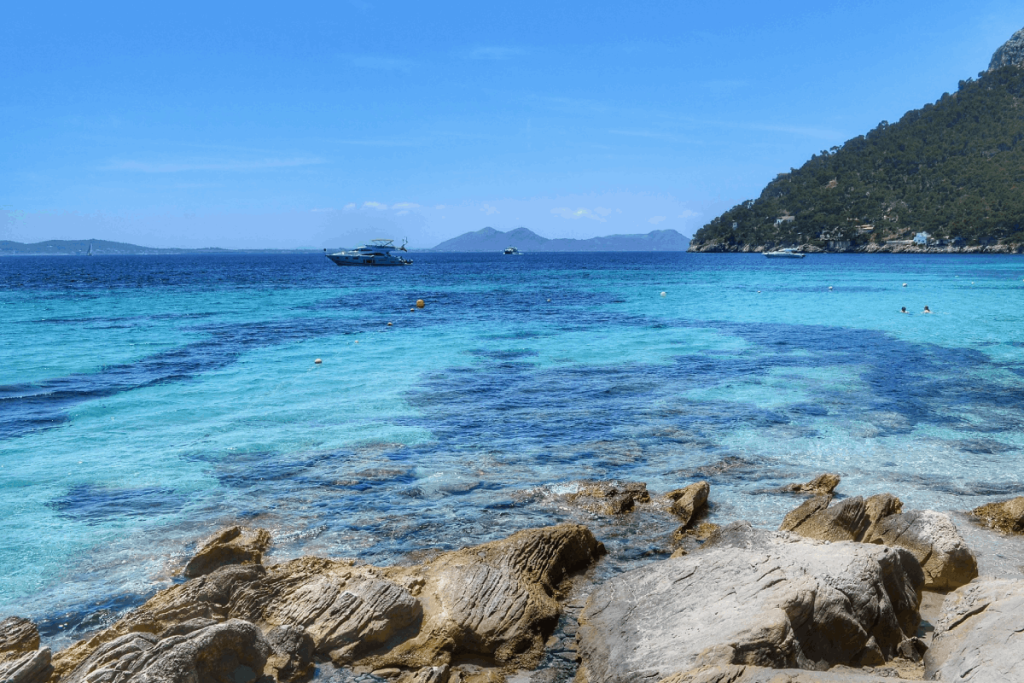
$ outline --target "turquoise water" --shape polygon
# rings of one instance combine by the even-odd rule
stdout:
[[[849,495],[892,491],[912,507],[959,511],[1024,491],[1024,258],[1008,256],[832,255],[780,262],[755,255],[682,254],[420,255],[409,269],[341,269],[317,255],[0,258],[0,614],[17,613],[41,620],[45,637],[57,644],[104,624],[173,580],[194,543],[219,525],[239,522],[267,527],[275,535],[274,558],[323,553],[381,563],[409,561],[421,550],[477,544],[523,528],[572,519],[587,522],[612,549],[618,570],[661,555],[670,529],[587,517],[557,497],[584,479],[636,479],[661,492],[706,477],[712,482],[713,521],[748,520],[774,526],[795,503],[770,489],[826,471],[840,472]],[[427,307],[408,311],[418,297]]]

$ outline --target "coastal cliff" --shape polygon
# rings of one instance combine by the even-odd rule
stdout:
[[[800,168],[781,173],[765,187],[758,198],[743,202],[710,221],[694,234],[689,252],[732,252],[761,251],[782,247],[797,247],[810,251],[888,253],[1024,253],[1024,173],[1024,29],[996,51],[988,71],[960,82],[957,92],[943,94],[936,102],[906,113],[897,123],[882,122],[872,131],[815,155]]]

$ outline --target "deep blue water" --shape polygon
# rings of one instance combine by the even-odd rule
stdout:
[[[612,566],[623,569],[658,553],[670,528],[588,518],[557,497],[583,479],[639,479],[658,492],[710,477],[715,520],[777,524],[795,501],[770,489],[826,471],[840,472],[849,495],[892,491],[913,507],[958,511],[1024,491],[1024,259],[1010,256],[833,255],[779,262],[756,255],[637,254],[414,255],[415,266],[398,269],[337,268],[320,255],[194,255],[0,258],[0,611],[39,618],[53,643],[104,624],[172,580],[195,541],[223,523],[244,522],[272,529],[275,559],[317,553],[384,563],[407,561],[422,549],[459,547],[508,535],[516,529],[574,519],[589,523],[613,550]],[[419,297],[427,307],[409,312]]]

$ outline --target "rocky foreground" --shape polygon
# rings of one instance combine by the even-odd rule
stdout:
[[[577,683],[755,683],[869,682],[895,678],[987,682],[1024,680],[1024,580],[978,578],[977,561],[948,515],[931,511],[902,511],[902,502],[889,494],[832,501],[838,477],[827,475],[785,491],[809,497],[786,517],[780,530],[757,529],[744,521],[720,528],[702,522],[711,488],[702,481],[657,498],[680,523],[673,555],[589,588],[589,598],[577,606],[564,603],[570,580],[598,562],[606,549],[586,526],[571,524],[521,531],[503,540],[444,554],[417,566],[376,567],[345,560],[306,557],[265,567],[262,557],[272,541],[266,530],[231,527],[209,539],[183,569],[184,582],[165,589],[107,629],[56,654],[43,647],[34,623],[14,616],[0,622],[0,683],[294,683],[315,677],[318,664],[338,667],[353,679],[394,680],[400,683],[537,683],[564,679],[569,669],[536,669],[553,652],[575,670]],[[625,515],[653,500],[643,484],[595,484],[582,487],[570,502],[600,514]],[[977,521],[1009,534],[1024,530],[1024,498],[974,510]],[[922,620],[923,604],[942,605]]]

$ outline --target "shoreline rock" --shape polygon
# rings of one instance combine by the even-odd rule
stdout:
[[[866,499],[859,497],[847,498],[831,506],[832,496],[822,495],[809,499],[786,515],[780,530],[793,532],[803,537],[831,541],[850,541],[904,548],[912,552],[922,567],[926,578],[925,590],[948,591],[968,583],[978,575],[977,560],[949,516],[942,513],[931,511],[902,511],[902,502],[890,494],[879,494]]]
[[[984,505],[974,509],[969,513],[984,525],[1002,532],[1015,534],[1024,533],[1024,497],[1018,497],[1013,499]]]
[[[629,681],[652,681],[703,666],[749,665],[776,668],[813,669],[837,664],[878,665],[896,656],[901,643],[914,636],[920,620],[918,609],[925,578],[915,557],[904,549],[856,543],[825,543],[802,539],[789,533],[761,531],[743,522],[723,528],[696,554],[655,563],[616,577],[595,590],[581,616],[578,636],[582,679],[592,683],[625,683]]]
[[[99,669],[136,672],[162,671],[164,651],[185,662],[183,671],[202,658],[182,642],[211,637],[228,623],[235,632],[255,635],[238,643],[250,656],[241,664],[256,672],[255,681],[268,666],[280,681],[299,680],[310,672],[312,657],[327,658],[337,663],[376,670],[397,668],[402,672],[445,667],[459,654],[483,657],[499,667],[535,667],[562,610],[556,598],[559,585],[575,572],[588,568],[605,550],[587,528],[576,524],[561,525],[517,532],[506,539],[443,554],[421,566],[380,568],[351,561],[306,557],[263,568],[262,564],[228,564],[162,591],[108,629],[57,654],[53,683],[96,683]],[[248,683],[246,676],[231,675],[227,680]],[[222,542],[218,534],[201,552]]]

